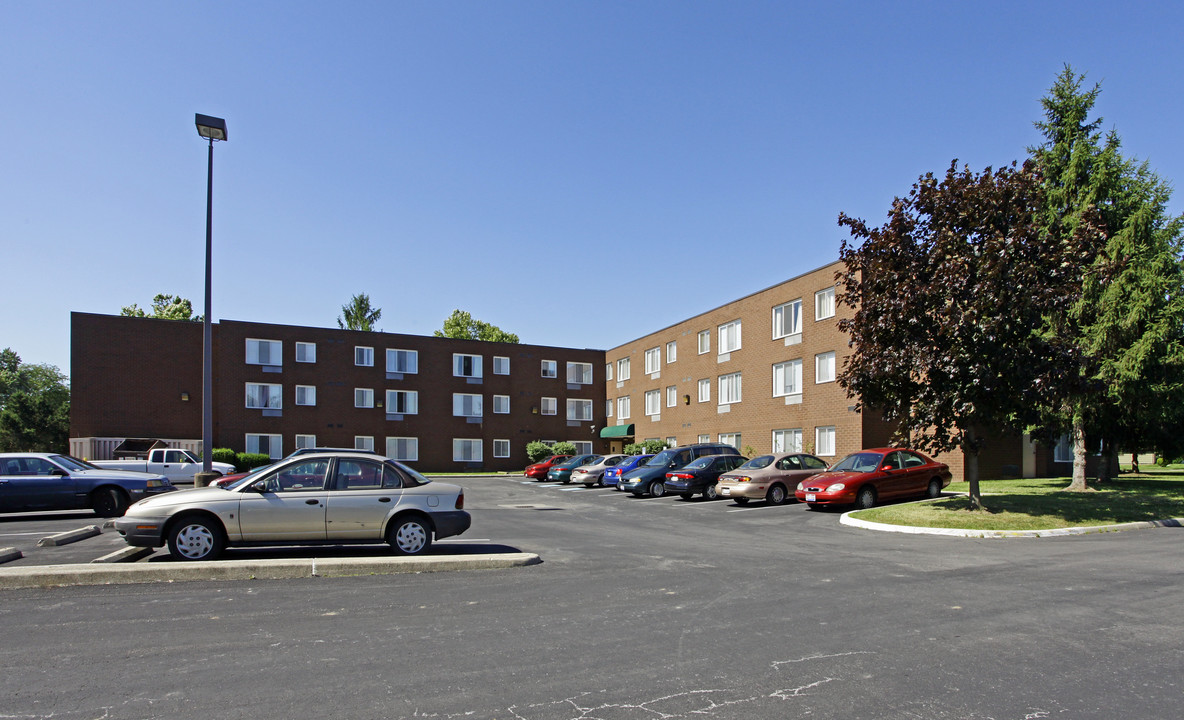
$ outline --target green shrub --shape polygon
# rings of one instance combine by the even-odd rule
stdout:
[[[247,471],[256,467],[270,464],[274,462],[268,455],[259,453],[238,453],[235,458],[235,464],[237,469],[241,472]]]
[[[237,469],[236,456],[236,452],[229,448],[214,448],[212,451],[212,456],[211,460],[215,462],[222,462],[231,464],[235,464]]]
[[[526,448],[526,452],[530,463],[537,463],[552,455],[553,451],[551,447],[537,440],[527,443]]]
[[[575,455],[577,450],[576,446],[572,442],[562,441],[554,444],[551,448],[552,453],[558,455]]]
[[[665,442],[658,440],[654,440],[645,440],[642,444],[646,454],[656,454],[667,448]]]
[[[639,455],[644,453],[645,447],[639,443],[631,443],[624,446],[623,452],[629,455]]]

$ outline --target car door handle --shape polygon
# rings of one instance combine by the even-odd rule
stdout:
[[[381,497],[380,496],[379,501],[380,502],[386,503],[391,502],[391,498],[389,497]]]
[[[305,501],[307,505],[318,505],[320,501],[316,499],[309,499]]]

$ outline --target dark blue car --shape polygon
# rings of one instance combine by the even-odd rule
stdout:
[[[603,476],[603,485],[612,485],[617,490],[621,489],[617,484],[621,475],[635,469],[639,466],[654,456],[651,454],[644,454],[642,455],[630,456],[613,467],[607,468]]]
[[[101,517],[121,517],[131,504],[152,495],[175,490],[168,478],[162,475],[100,468],[70,456],[50,453],[0,453],[0,512],[19,512],[49,510],[91,509]]]

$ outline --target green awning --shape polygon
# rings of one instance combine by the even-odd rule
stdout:
[[[635,428],[634,424],[623,424],[619,425],[607,426],[602,429],[600,435],[601,438],[630,438],[634,436]]]

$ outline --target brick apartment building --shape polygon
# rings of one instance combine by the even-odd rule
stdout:
[[[873,413],[859,413],[835,379],[851,349],[836,323],[850,310],[835,303],[835,262],[606,351],[229,321],[214,324],[214,446],[281,456],[301,446],[368,447],[427,471],[518,470],[528,464],[524,446],[533,440],[574,442],[584,452],[620,451],[629,442],[656,439],[670,446],[716,440],[758,453],[802,448],[831,462],[858,449],[889,444],[892,429]],[[105,458],[124,437],[161,438],[178,447],[200,448],[202,327],[199,323],[72,313],[71,452],[80,457]],[[1018,437],[995,437],[980,458],[981,478],[1067,473],[1069,456]],[[961,480],[963,456],[953,453],[941,457]]]

